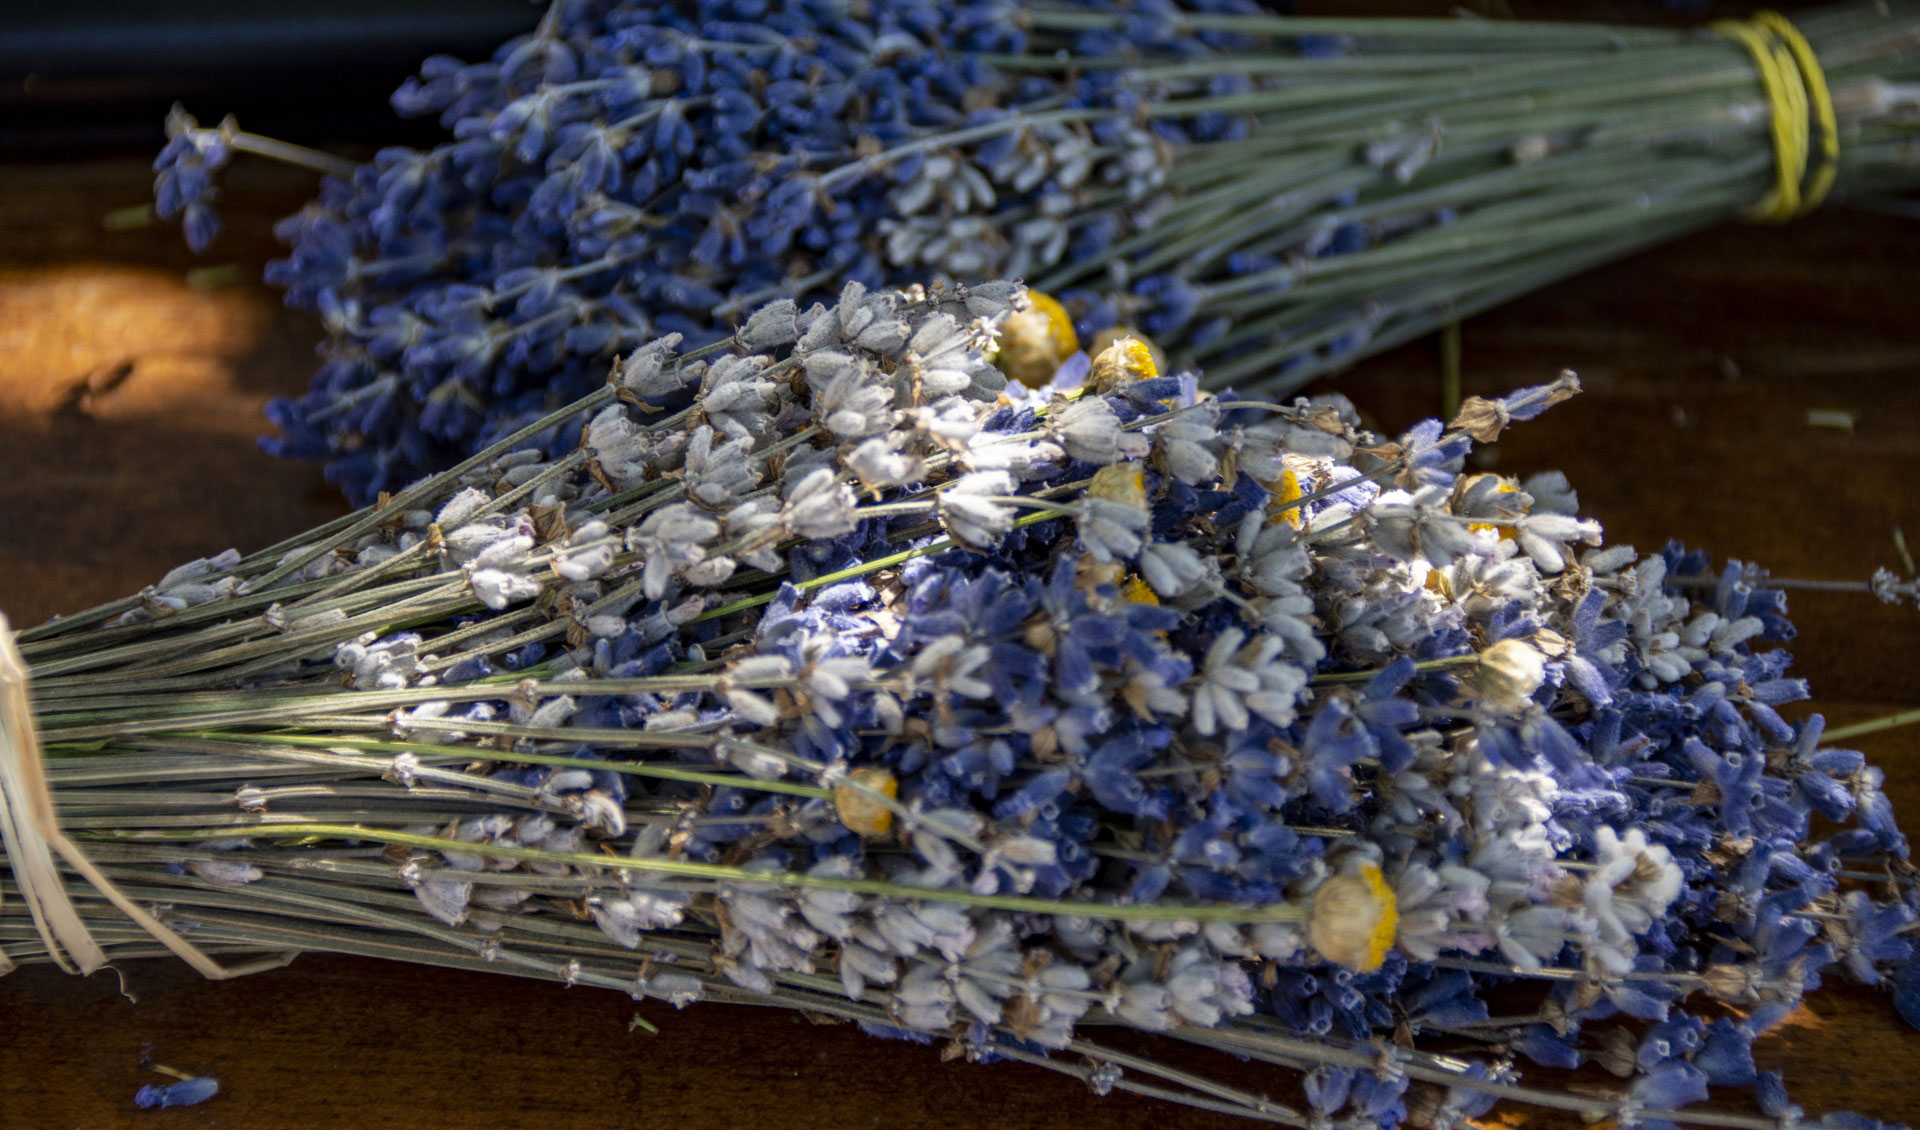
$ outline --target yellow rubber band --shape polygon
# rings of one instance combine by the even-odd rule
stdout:
[[[1814,51],[1799,29],[1778,12],[1764,11],[1748,21],[1718,21],[1711,28],[1747,49],[1754,61],[1770,107],[1770,128],[1775,154],[1776,183],[1749,213],[1751,219],[1780,223],[1812,210],[1824,200],[1837,175],[1838,130],[1829,87]],[[1819,132],[1819,164],[1808,174],[1815,126]]]
[[[1802,212],[1810,211],[1823,202],[1837,177],[1839,153],[1839,140],[1837,118],[1828,83],[1811,44],[1794,24],[1779,13],[1769,10],[1755,15],[1754,20],[1768,29],[1789,49],[1795,59],[1813,110],[1813,123],[1819,130],[1819,165],[1814,169],[1803,190]]]

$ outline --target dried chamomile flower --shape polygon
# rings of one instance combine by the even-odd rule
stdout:
[[[1040,292],[1028,290],[1027,306],[1009,315],[1000,323],[996,363],[1009,378],[1029,387],[1039,387],[1048,383],[1063,362],[1080,349],[1071,318],[1057,300]]]
[[[1523,640],[1510,638],[1498,641],[1480,654],[1476,668],[1476,685],[1483,701],[1496,709],[1517,710],[1525,707],[1544,682],[1546,677],[1545,656],[1531,644]]]
[[[897,777],[883,766],[862,766],[847,771],[845,778],[833,785],[833,806],[838,819],[850,830],[862,836],[873,837],[886,835],[892,828],[894,815],[890,807],[877,798],[893,799],[898,796],[899,784]]]
[[[1098,337],[1091,352],[1092,366],[1084,388],[1088,393],[1097,396],[1113,395],[1140,381],[1160,376],[1162,361],[1151,344],[1141,337],[1124,333],[1111,337],[1113,331],[1103,331],[1102,337],[1108,338],[1104,345]]]
[[[1314,893],[1307,922],[1308,943],[1324,958],[1359,972],[1378,970],[1394,940],[1398,925],[1398,911],[1395,896],[1384,880],[1379,864],[1370,859],[1349,855],[1337,873],[1323,882]]]

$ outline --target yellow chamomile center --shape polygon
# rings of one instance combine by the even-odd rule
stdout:
[[[1269,514],[1277,514],[1293,528],[1297,530],[1303,527],[1302,507],[1290,505],[1305,496],[1298,477],[1293,470],[1284,470],[1277,479],[1264,484],[1273,495],[1268,508]]]
[[[1129,335],[1116,338],[1093,357],[1086,385],[1087,391],[1097,395],[1108,395],[1119,391],[1132,384],[1159,376],[1159,370],[1150,346],[1138,337]]]
[[[893,819],[893,811],[870,793],[877,793],[890,800],[898,796],[898,780],[891,771],[881,767],[869,766],[852,769],[844,780],[833,786],[833,802],[837,816],[848,829],[862,836],[882,836],[890,830]]]
[[[1078,351],[1079,346],[1076,332],[1072,320],[1062,305],[1050,295],[1034,290],[1029,290],[1029,297],[1033,309],[1045,317],[1049,331],[1057,343],[1063,359]]]
[[[1359,972],[1378,970],[1397,935],[1398,917],[1396,900],[1378,865],[1370,861],[1351,862],[1340,873],[1325,881],[1315,892],[1308,919],[1308,939],[1315,950],[1328,959]]]
[[[1061,364],[1079,350],[1078,338],[1071,319],[1058,301],[1043,292],[1027,290],[1027,307],[1006,317],[999,328],[996,364],[1011,379],[1034,389],[1049,384]]]

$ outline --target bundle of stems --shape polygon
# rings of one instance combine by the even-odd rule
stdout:
[[[682,353],[669,338],[635,351],[604,386],[440,474],[287,543],[182,565],[142,594],[23,631],[0,671],[0,827],[14,880],[0,887],[0,953],[78,970],[169,951],[220,977],[312,952],[356,954],[601,986],[681,1004],[707,999],[786,1007],[1083,1077],[1095,1091],[1129,1090],[1290,1126],[1452,1126],[1504,1100],[1630,1120],[1767,1130],[1789,1107],[1749,1049],[1834,964],[1867,981],[1906,956],[1912,884],[1876,769],[1772,711],[1806,691],[1756,639],[1785,634],[1784,598],[1748,570],[1706,573],[1700,555],[1603,546],[1564,479],[1464,475],[1469,447],[1577,392],[1571,374],[1387,439],[1364,432],[1339,398],[1279,404],[1202,393],[1126,339],[1028,392],[985,361],[1027,294],[999,284],[875,294],[851,283],[833,305],[763,307],[728,341]],[[1113,1029],[1143,1030],[1286,1069],[1260,1094],[1110,1046]],[[1518,1059],[1562,1067],[1593,1060],[1627,1078],[1611,1090],[1570,1092],[1521,1080]],[[1765,1117],[1689,1111],[1711,1084],[1757,1085]],[[582,445],[552,460],[530,442],[571,418]]]
[[[1920,7],[1874,1],[1689,31],[1484,20],[1301,19],[1226,0],[1129,7],[881,0],[846,21],[834,10],[795,9],[769,21],[730,6],[555,2],[540,26],[480,64],[434,58],[394,96],[403,114],[438,113],[453,137],[430,151],[388,149],[365,166],[177,114],[158,167],[160,211],[183,214],[196,246],[213,236],[214,171],[241,150],[329,172],[319,200],[280,229],[293,251],[267,276],[328,320],[327,360],[308,395],[273,406],[276,452],[330,461],[329,475],[358,503],[447,465],[588,389],[612,355],[665,331],[699,345],[728,333],[748,309],[784,294],[809,302],[854,279],[868,285],[1021,277],[1060,299],[1083,341],[1124,326],[1210,382],[1283,394],[1318,376],[1563,277],[1734,216],[1786,220],[1835,195],[1879,193],[1920,182],[1913,131],[1920,104]]]
[[[1283,394],[1328,371],[1581,271],[1736,215],[1778,223],[1819,205],[1830,192],[1868,194],[1911,186],[1920,172],[1913,141],[1920,110],[1920,12],[1899,6],[1863,4],[1820,9],[1790,23],[1774,15],[1687,32],[1471,19],[1444,21],[1189,16],[1180,25],[1263,38],[1278,57],[1224,62],[1245,69],[1252,89],[1208,104],[1261,114],[1263,129],[1244,140],[1187,156],[1168,173],[1173,196],[1148,229],[1093,259],[1071,261],[1030,276],[1042,291],[1097,285],[1110,263],[1124,262],[1129,279],[1164,273],[1193,290],[1188,300],[1208,317],[1181,323],[1180,356],[1203,369],[1209,387],[1244,386]],[[1151,112],[1183,113],[1182,96],[1222,64],[1091,63],[1038,50],[992,62],[1019,72],[1110,65],[1155,88]],[[1122,17],[1041,9],[1029,17],[1038,34],[1122,26]],[[1313,58],[1284,58],[1285,44],[1316,36]],[[1330,242],[1346,242],[1347,254],[1320,254]]]

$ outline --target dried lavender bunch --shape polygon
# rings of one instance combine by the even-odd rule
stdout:
[[[1192,376],[1160,376],[1137,341],[1076,357],[1039,391],[1010,384],[985,358],[1027,300],[1017,284],[875,293],[853,282],[832,305],[762,307],[727,342],[683,353],[671,337],[638,348],[600,389],[456,467],[294,543],[185,565],[139,596],[21,633],[62,827],[110,881],[207,954],[337,951],[546,977],[667,999],[772,1003],[1083,1076],[1097,1092],[1128,1089],[1289,1125],[1456,1126],[1504,1098],[1640,1123],[1765,1128],[1800,1117],[1749,1048],[1834,966],[1869,983],[1907,955],[1913,885],[1876,770],[1773,709],[1808,692],[1759,641],[1790,636],[1783,595],[1686,552],[1606,547],[1561,476],[1514,481],[1462,472],[1470,446],[1578,391],[1570,374],[1387,439],[1364,432],[1338,397],[1278,404],[1200,393]],[[1271,1062],[1304,1087],[1304,1106],[1212,1082],[1100,1042],[1117,1025]],[[76,881],[74,896],[104,959],[156,952],[150,934]],[[70,957],[8,887],[0,943],[17,960]],[[1623,1077],[1610,1094],[1570,1093],[1525,1082],[1520,1064],[1599,1064]],[[1754,1087],[1765,1117],[1689,1112],[1711,1084]],[[583,440],[555,459],[533,441],[567,419]]]
[[[272,406],[275,453],[328,460],[330,477],[358,504],[446,466],[588,390],[614,355],[670,331],[696,347],[730,334],[746,311],[774,297],[825,298],[842,285],[1023,277],[1062,299],[1082,338],[1119,325],[1150,336],[1180,362],[1204,364],[1211,384],[1287,392],[1317,375],[1548,282],[1771,201],[1818,198],[1834,174],[1842,191],[1912,184],[1916,11],[1910,4],[1845,6],[1800,23],[1831,96],[1776,115],[1748,44],[1729,34],[1494,21],[1312,20],[1265,16],[1251,0],[1027,7],[986,0],[877,0],[852,14],[833,5],[556,2],[536,29],[478,64],[433,58],[393,98],[403,115],[437,114],[453,136],[429,152],[389,148],[361,167],[176,114],[157,170],[160,212],[183,215],[196,247],[213,236],[213,174],[237,149],[268,153],[331,171],[316,202],[279,229],[293,251],[267,277],[327,320],[326,360],[307,395]],[[1789,172],[1777,129],[1798,128],[1802,161]],[[1030,368],[1044,380],[1058,356]]]

